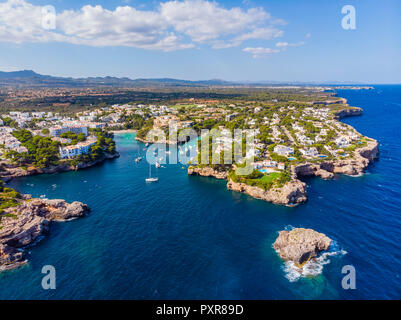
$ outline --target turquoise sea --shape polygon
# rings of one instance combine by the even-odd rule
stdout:
[[[149,166],[143,161],[136,165],[133,159],[144,152],[142,143],[135,142],[133,134],[116,134],[117,147],[122,157],[82,171],[30,177],[12,180],[11,186],[22,192],[38,197],[58,198],[83,201],[93,209],[87,218],[54,224],[48,237],[29,249],[29,264],[21,269],[0,273],[0,299],[390,299],[401,298],[401,164],[401,86],[376,86],[372,91],[340,90],[337,94],[348,99],[350,104],[364,108],[364,116],[344,119],[362,133],[380,141],[380,160],[371,165],[366,175],[357,178],[340,176],[330,182],[316,178],[307,180],[309,200],[306,204],[293,208],[277,206],[226,190],[225,182],[207,178],[189,177],[180,165],[171,165],[158,169],[159,183],[145,184]],[[273,249],[272,244],[280,230],[292,227],[308,227],[324,233],[336,241],[330,253],[311,265],[308,274],[300,275],[284,264]],[[52,264],[56,269],[57,289],[45,291],[41,286],[41,267]],[[343,290],[341,286],[343,265],[353,265],[356,270],[356,290]]]

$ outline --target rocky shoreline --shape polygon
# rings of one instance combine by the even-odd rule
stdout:
[[[227,189],[238,192],[245,193],[257,199],[263,200],[269,202],[280,205],[290,206],[294,206],[307,201],[306,192],[306,184],[296,179],[286,183],[282,188],[274,188],[267,190],[262,189],[258,187],[250,186],[243,183],[237,183],[229,180],[227,184]]]
[[[52,222],[55,221],[66,221],[82,217],[86,215],[90,212],[90,208],[86,205],[80,202],[67,203],[66,201],[57,199],[53,200],[32,198],[28,195],[23,195],[23,198],[17,207],[7,208],[0,216],[1,221],[0,232],[0,271],[14,269],[27,263],[26,255],[24,249],[29,245],[33,244],[48,233]]]
[[[291,261],[295,263],[295,265],[301,268],[312,258],[316,257],[321,252],[329,249],[332,241],[325,234],[314,231],[316,230],[301,228],[295,228],[290,231],[284,230],[280,231],[279,235],[275,241],[273,247],[284,261]]]
[[[369,164],[377,158],[379,153],[378,144],[377,140],[369,139],[366,146],[355,150],[354,158],[349,159],[328,161],[324,161],[319,163],[314,163],[306,162],[295,166],[291,166],[292,180],[280,188],[273,188],[269,190],[265,190],[258,187],[247,185],[243,183],[236,183],[228,178],[228,172],[224,171],[217,171],[209,167],[188,167],[188,175],[197,175],[207,177],[212,177],[224,180],[228,180],[227,189],[247,194],[257,199],[259,199],[279,205],[294,206],[307,201],[307,195],[306,184],[299,179],[303,177],[312,176],[316,176],[325,179],[330,179],[334,178],[335,174],[342,174],[352,176],[358,176],[364,173]]]
[[[358,176],[363,174],[370,163],[378,158],[379,152],[378,144],[377,140],[369,139],[366,146],[355,150],[354,158],[349,159],[330,161],[325,161],[318,163],[303,163],[291,168],[294,177],[317,176],[326,179],[331,179],[337,174],[342,174],[352,176]]]
[[[63,200],[57,199],[53,200],[32,198],[30,195],[21,195],[20,204],[16,207],[6,208],[0,215],[0,271],[15,269],[27,263],[25,256],[24,248],[37,242],[41,236],[45,236],[49,232],[52,221],[67,221],[85,216],[90,210],[88,206],[80,202],[74,202],[70,204]],[[42,174],[49,174],[84,169],[101,163],[108,159],[113,159],[120,156],[118,152],[114,154],[106,154],[101,158],[95,161],[84,163],[80,163],[74,166],[67,162],[62,163],[56,166],[45,168],[29,168],[25,169],[19,166],[15,166],[6,161],[1,162],[0,179],[7,183],[14,178]]]
[[[363,109],[358,107],[351,107],[353,108],[349,108],[338,111],[335,115],[335,118],[339,120],[340,119],[347,117],[355,116],[359,116],[363,114]]]
[[[20,166],[16,166],[6,161],[0,162],[0,165],[2,169],[0,172],[0,179],[4,181],[4,182],[8,182],[14,178],[34,175],[43,174],[49,174],[81,170],[96,165],[105,161],[105,160],[117,158],[121,155],[117,152],[114,154],[106,154],[105,156],[98,160],[85,163],[80,163],[76,166],[71,165],[69,162],[63,162],[58,165],[45,168],[38,168],[32,167],[24,168]]]
[[[139,141],[143,143],[154,144],[161,143],[159,144],[174,145],[179,145],[187,143],[183,141],[169,141],[171,140],[160,141],[154,142],[156,141],[150,141],[142,138],[136,137],[135,136],[135,140]]]
[[[212,169],[214,168],[206,167],[189,167],[188,170],[188,174],[191,175],[197,175],[205,177],[213,177],[217,179],[223,180],[227,180],[228,174],[228,172],[224,171],[219,171]]]

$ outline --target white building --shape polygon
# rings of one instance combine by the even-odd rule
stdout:
[[[96,143],[96,139],[88,139],[87,141],[78,143],[75,145],[68,146],[59,148],[60,156],[63,159],[69,158],[73,158],[77,156],[85,154],[89,154],[91,146],[95,145]]]
[[[294,153],[294,149],[291,147],[286,146],[282,145],[278,145],[274,147],[274,152],[279,155],[283,156],[287,156],[290,155]]]
[[[49,128],[50,134],[51,136],[58,137],[62,134],[66,132],[72,132],[76,134],[84,133],[86,137],[87,135],[88,137],[88,128],[87,126],[77,125],[69,125],[67,126],[57,126]]]
[[[344,136],[341,136],[337,138],[336,137],[335,142],[338,148],[347,148],[350,144],[350,142],[348,138]]]
[[[304,149],[300,149],[300,151],[304,156],[311,157],[317,157],[319,154],[318,150],[314,147],[310,147],[312,148]]]
[[[91,122],[95,121],[97,117],[96,116],[92,116],[88,115],[86,116],[80,116],[79,119],[81,122]]]

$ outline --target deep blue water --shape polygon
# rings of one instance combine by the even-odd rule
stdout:
[[[115,136],[121,157],[92,168],[76,172],[28,177],[12,181],[11,186],[23,192],[39,196],[83,201],[93,209],[91,215],[82,219],[53,225],[50,235],[36,246],[29,249],[29,266],[0,274],[0,299],[7,299],[263,299],[401,299],[401,193],[400,170],[401,86],[377,86],[375,91],[339,90],[339,95],[348,99],[350,104],[364,108],[364,115],[344,120],[362,133],[380,141],[380,160],[369,167],[368,174],[357,178],[342,176],[328,182],[317,178],[308,180],[309,202],[295,208],[277,206],[226,190],[225,182],[201,177],[189,177],[179,164],[158,169],[159,183],[147,185],[144,180],[148,174],[147,163],[134,164],[133,160],[143,149],[143,145],[134,141],[132,133]],[[342,252],[326,258],[321,264],[325,264],[321,273],[315,276],[303,277],[291,282],[282,262],[271,247],[279,231],[292,226],[313,228],[326,234],[335,241],[332,252]],[[41,288],[42,265],[54,265],[57,272],[57,289],[46,291]],[[356,268],[356,290],[343,290],[341,286],[341,267],[349,264]]]

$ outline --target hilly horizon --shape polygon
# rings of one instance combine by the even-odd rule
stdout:
[[[0,86],[14,85],[39,86],[53,86],[68,85],[77,86],[100,85],[110,85],[114,86],[125,85],[164,85],[228,85],[241,84],[233,82],[218,79],[202,80],[187,80],[164,77],[158,78],[139,78],[133,79],[126,77],[105,76],[103,77],[81,77],[77,78],[69,77],[63,77],[39,74],[32,70],[20,70],[18,71],[12,71],[8,72],[4,71],[0,71]],[[55,83],[49,83],[49,81],[53,81]]]
[[[272,80],[256,81],[232,81],[219,79],[199,80],[187,80],[167,77],[153,78],[137,78],[133,79],[128,77],[104,76],[76,77],[78,78],[47,75],[43,75],[31,70],[19,70],[15,71],[0,71],[0,87],[12,87],[16,86],[31,87],[76,87],[109,86],[121,87],[122,86],[134,87],[153,86],[159,87],[202,86],[263,86],[286,85],[299,85],[303,86],[308,85],[368,85],[364,83],[349,81],[326,81],[322,82],[308,81],[276,81]]]

